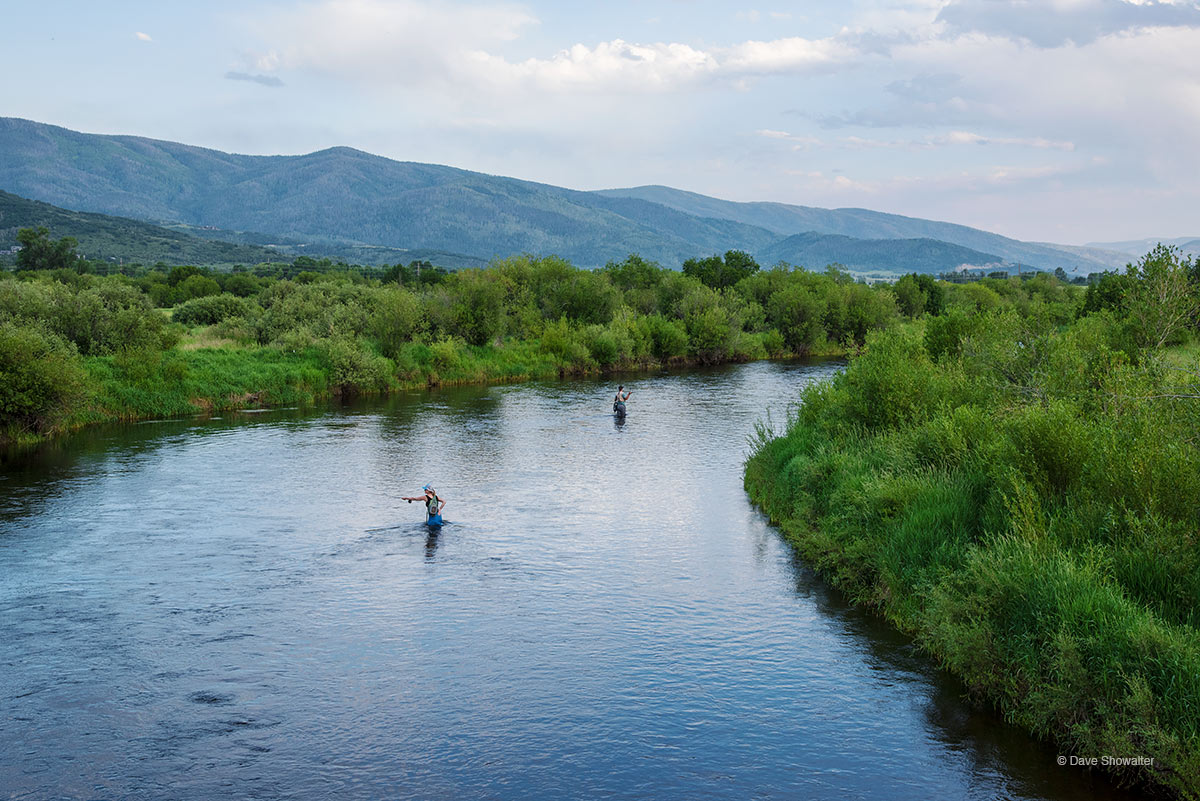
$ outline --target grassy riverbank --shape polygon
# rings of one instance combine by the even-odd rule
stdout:
[[[841,354],[861,346],[867,332],[890,325],[900,314],[891,289],[868,287],[837,271],[761,270],[741,253],[698,261],[690,273],[667,270],[634,257],[600,271],[580,270],[558,259],[517,258],[454,274],[396,268],[374,277],[352,269],[297,274],[293,279],[243,273],[211,273],[188,268],[101,277],[68,270],[34,270],[0,277],[0,442],[34,442],[87,423],[183,415],[248,406],[305,404],[336,395],[378,394],[421,386],[510,381],[780,357]]]
[[[763,434],[746,470],[746,488],[806,559],[857,602],[870,606],[911,635],[983,700],[997,706],[1005,716],[1081,757],[1153,758],[1153,766],[1122,769],[1120,777],[1164,787],[1187,799],[1200,797],[1200,444],[1200,370],[1192,338],[1198,292],[1186,264],[1155,265],[1149,258],[1107,302],[1092,293],[1077,319],[1065,321],[1012,309],[928,318],[871,336],[863,353],[832,383],[810,388],[782,437]]]
[[[226,345],[222,347],[176,348],[159,353],[88,357],[81,360],[88,389],[61,424],[61,431],[103,421],[125,421],[180,416],[251,407],[309,405],[341,395],[381,395],[396,391],[446,385],[502,383],[600,374],[604,372],[634,372],[699,364],[685,355],[662,362],[652,358],[603,365],[566,364],[547,351],[542,342],[517,341],[494,346],[471,346],[458,340],[426,345],[415,343],[394,360],[341,343],[290,351],[274,347]],[[827,347],[820,355],[841,355],[843,351]]]

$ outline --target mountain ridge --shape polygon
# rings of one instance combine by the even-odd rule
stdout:
[[[556,254],[583,266],[596,266],[635,253],[673,267],[686,259],[736,249],[764,255],[789,236],[811,232],[863,239],[932,239],[1038,268],[1092,271],[1112,267],[1104,257],[1018,241],[963,226],[858,209],[831,210],[767,202],[741,204],[663,187],[584,191],[439,165],[389,159],[342,145],[297,156],[251,156],[137,136],[88,134],[16,118],[0,118],[0,189],[70,209],[177,224],[254,232],[324,244],[334,243],[441,251],[485,260],[519,253]],[[876,244],[865,247],[876,253],[867,270],[902,272],[905,268]],[[928,265],[933,272],[954,267],[947,262]]]
[[[790,235],[809,231],[865,239],[934,239],[978,251],[992,253],[1011,263],[1053,269],[1058,266],[1068,270],[1083,266],[1093,270],[1114,268],[1121,263],[1124,254],[1048,243],[1026,242],[954,223],[930,220],[854,207],[828,209],[766,201],[735,202],[727,201],[659,185],[622,189],[598,190],[605,195],[649,199],[685,211],[689,210],[763,226],[782,233],[791,225]]]
[[[790,236],[770,247],[761,257],[768,263],[783,262],[812,268],[837,263],[852,270],[867,271],[882,258],[894,259],[907,272],[946,272],[966,267],[1003,269],[1004,263],[1000,257],[938,240],[926,238],[894,239],[858,239],[839,234],[823,234],[807,232]]]
[[[77,240],[79,253],[87,259],[121,264],[130,263],[226,267],[238,264],[247,266],[267,262],[288,262],[299,256],[324,257],[369,265],[417,260],[429,261],[450,269],[485,265],[484,260],[458,254],[435,251],[399,249],[349,243],[311,246],[307,243],[254,233],[200,228],[179,223],[163,225],[118,216],[64,209],[45,202],[28,199],[0,190],[0,251],[17,245],[17,232],[23,228],[46,227],[54,238],[71,237]]]

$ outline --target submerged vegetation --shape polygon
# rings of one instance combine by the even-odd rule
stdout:
[[[998,285],[965,286],[944,298],[942,285],[896,287],[898,302],[913,320],[868,336],[865,349],[836,380],[808,389],[781,437],[762,430],[746,471],[746,487],[808,561],[858,602],[871,606],[916,638],[979,697],[995,704],[1010,719],[1082,756],[1153,759],[1126,775],[1200,798],[1200,602],[1200,369],[1193,344],[1200,294],[1196,264],[1161,246],[1123,274],[1105,274],[1081,297],[1047,282],[1037,294],[1006,296]]]

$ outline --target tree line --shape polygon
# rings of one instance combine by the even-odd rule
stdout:
[[[0,368],[37,385],[38,364],[80,365],[80,359],[174,352],[178,343],[238,351],[245,359],[265,349],[315,354],[341,392],[376,392],[422,382],[492,379],[503,364],[504,378],[782,357],[853,353],[862,348],[870,333],[910,319],[949,317],[952,326],[979,314],[1011,309],[1064,324],[1079,315],[1113,304],[1125,274],[1105,275],[1085,291],[1043,273],[1022,280],[990,278],[959,286],[914,273],[892,284],[866,285],[834,265],[820,273],[780,265],[766,270],[738,250],[687,261],[679,272],[634,255],[596,270],[580,269],[557,257],[514,256],[482,268],[448,272],[424,261],[369,269],[304,256],[289,264],[221,272],[198,267],[154,267],[101,276],[70,260],[71,244],[34,230],[26,239],[34,246],[21,251],[18,271],[0,274],[0,322],[8,345]],[[14,377],[1,425],[32,432],[53,428],[61,410],[80,402],[64,399],[73,381],[45,381],[27,398]]]

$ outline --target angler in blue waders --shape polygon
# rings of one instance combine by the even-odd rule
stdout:
[[[403,497],[402,499],[411,503],[414,501],[421,501],[425,503],[427,512],[427,524],[433,526],[439,526],[443,524],[441,513],[447,502],[439,497],[430,485],[427,484],[422,488],[425,495],[413,497]]]

